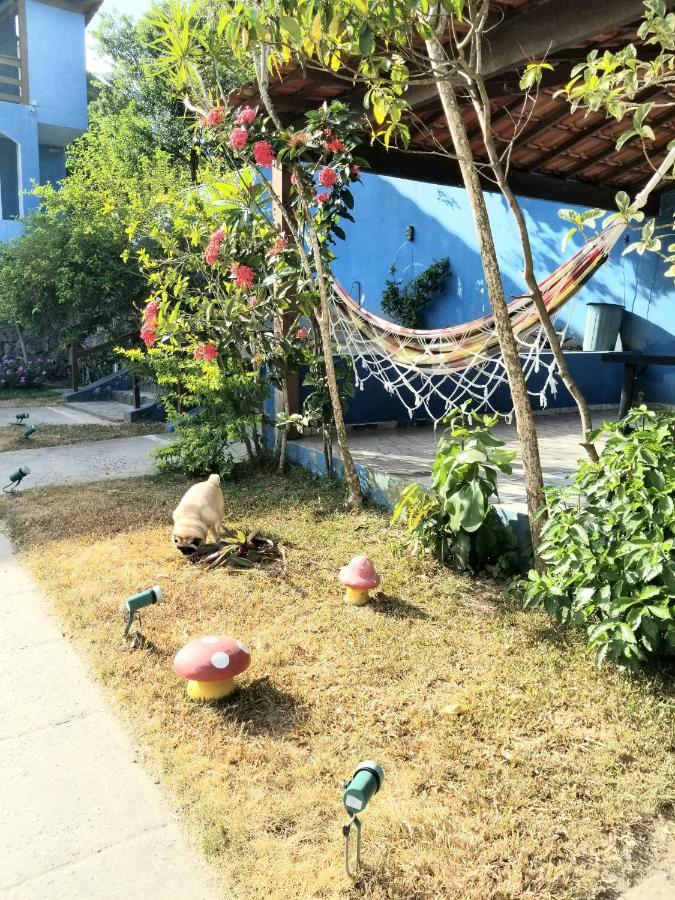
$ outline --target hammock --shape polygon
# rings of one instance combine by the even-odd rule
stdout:
[[[456,326],[432,330],[415,330],[399,326],[360,307],[335,281],[331,302],[331,328],[338,352],[356,359],[356,382],[360,389],[371,377],[380,381],[388,392],[397,395],[411,416],[421,407],[437,423],[462,399],[471,398],[478,408],[498,411],[492,402],[496,391],[507,381],[492,314]],[[619,222],[607,227],[539,284],[544,301],[551,318],[571,299],[606,260],[626,226]],[[543,369],[543,386],[530,392],[545,408],[548,394],[556,394],[556,364],[553,358],[541,358],[547,344],[536,308],[530,297],[518,297],[508,305],[512,328],[518,342],[526,378]],[[503,409],[503,393],[500,404]]]

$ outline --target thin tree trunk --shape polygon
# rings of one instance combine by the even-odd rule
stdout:
[[[474,80],[480,95],[480,100],[474,97],[474,105],[482,128],[484,142],[492,170],[498,185],[509,206],[516,221],[521,243],[523,258],[523,273],[525,281],[536,308],[557,365],[562,381],[577,405],[581,421],[582,438],[581,445],[587,453],[592,462],[597,462],[599,458],[596,447],[587,438],[593,427],[589,406],[583,393],[572,376],[557,333],[549,314],[535,275],[532,250],[527,226],[521,207],[506,178],[503,166],[496,149],[491,128],[489,104],[482,79],[477,75]]]
[[[517,429],[520,441],[530,528],[536,566],[541,566],[537,551],[544,518],[536,516],[545,505],[542,473],[535,424],[516,342],[511,325],[485,200],[473,159],[465,127],[453,88],[445,73],[445,57],[438,38],[429,38],[426,42],[426,50],[437,80],[437,88],[457,157],[463,180],[470,200],[489,297],[494,315],[496,333],[505,367],[513,401]]]
[[[26,348],[22,332],[19,326],[17,324],[15,327],[22,357],[24,363],[27,363],[28,360]]]
[[[278,463],[277,470],[279,474],[283,474],[285,468],[288,424],[281,428],[277,428],[277,438],[275,450],[278,454]],[[289,402],[287,384],[286,378],[284,378],[280,391],[282,403],[282,410],[287,416],[289,409]],[[274,315],[273,328],[275,337],[279,340],[283,339],[283,319],[281,315]]]

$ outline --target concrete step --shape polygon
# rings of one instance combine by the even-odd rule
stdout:
[[[134,396],[132,390],[124,391],[116,390],[112,392],[112,400],[116,402],[124,404],[133,407],[134,403]],[[140,398],[140,405],[142,405],[152,402],[156,399],[149,394],[141,393]]]

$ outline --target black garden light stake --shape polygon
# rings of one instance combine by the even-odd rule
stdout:
[[[21,465],[15,472],[9,475],[10,481],[3,489],[3,492],[13,494],[16,490],[22,481],[31,471],[29,467],[25,465]]]

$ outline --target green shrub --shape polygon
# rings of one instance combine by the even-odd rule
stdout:
[[[449,427],[440,440],[432,468],[432,489],[426,490],[416,483],[410,484],[404,491],[395,508],[392,521],[403,520],[406,527],[405,543],[413,553],[433,552],[441,562],[469,572],[487,570],[494,574],[512,572],[518,568],[517,541],[512,531],[501,519],[490,500],[497,495],[497,479],[500,472],[510,474],[515,452],[504,449],[504,444],[492,434],[498,417],[471,413],[464,407],[452,411],[445,421]]]
[[[621,422],[605,425],[590,436],[592,441],[604,433],[609,438],[597,464],[582,462],[571,486],[548,490],[548,519],[543,529],[541,555],[549,567],[542,573],[530,572],[525,598],[526,607],[542,606],[563,625],[586,626],[589,646],[596,651],[599,661],[607,659],[635,670],[651,656],[675,652],[675,414],[656,414],[642,406],[629,412]]]
[[[190,477],[205,477],[216,472],[224,479],[231,476],[235,462],[228,448],[231,439],[227,427],[210,422],[200,421],[200,415],[186,418],[185,422],[176,428],[176,438],[170,444],[155,451],[158,471],[181,474]]]

